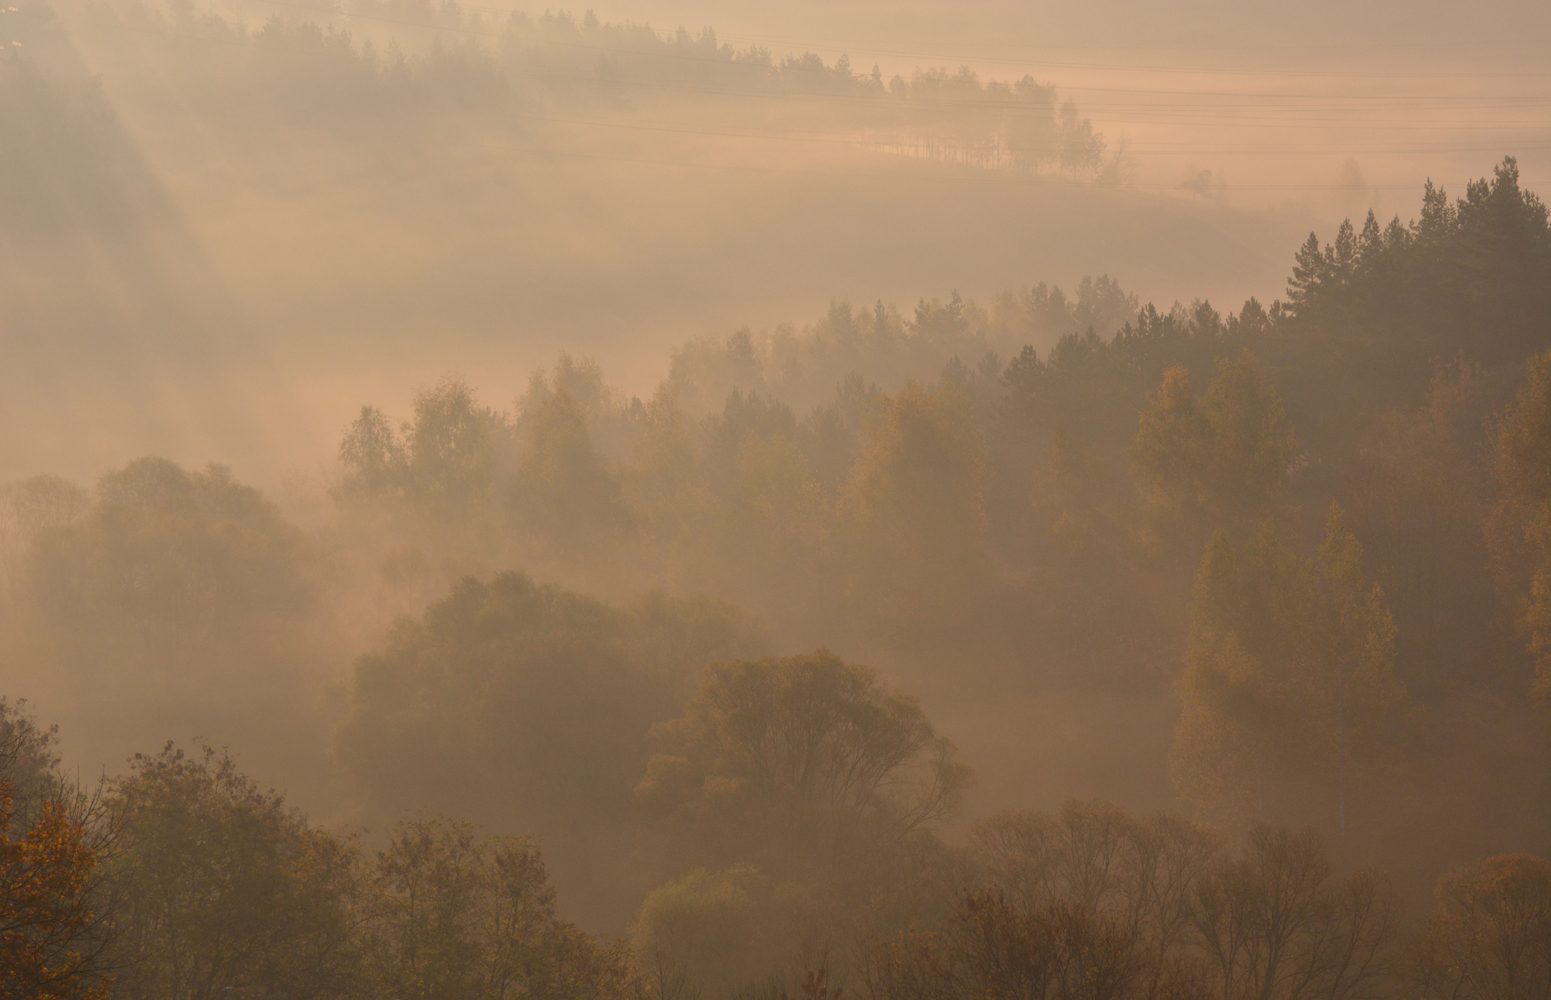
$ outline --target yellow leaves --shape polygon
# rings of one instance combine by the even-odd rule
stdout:
[[[1281,498],[1297,447],[1275,391],[1264,381],[1251,357],[1219,362],[1217,377],[1200,399],[1192,395],[1187,370],[1177,365],[1167,370],[1157,391],[1150,396],[1131,450],[1131,460],[1145,501],[1159,519],[1174,526],[1199,531],[1208,523],[1220,527],[1265,516]]]
[[[1289,785],[1341,784],[1345,775],[1371,772],[1400,747],[1417,715],[1394,664],[1395,625],[1379,590],[1364,575],[1361,547],[1346,526],[1338,508],[1332,508],[1324,544],[1316,558],[1299,557],[1270,529],[1251,542],[1236,545],[1220,534],[1209,547],[1197,583],[1185,674],[1180,685],[1186,708],[1176,738],[1173,773],[1182,793],[1206,811],[1232,814],[1257,813]]]
[[[1149,408],[1143,415],[1131,452],[1132,460],[1151,503],[1175,517],[1184,515],[1186,506],[1206,501],[1201,494],[1202,468],[1207,458],[1206,449],[1210,428],[1190,388],[1188,372],[1182,365],[1168,368],[1158,390],[1149,396]]]
[[[1541,859],[1523,854],[1493,856],[1445,876],[1438,884],[1439,907],[1425,926],[1409,972],[1419,997],[1499,997],[1531,995],[1525,991],[1533,977],[1551,963],[1551,866]]]
[[[707,802],[712,803],[735,800],[745,788],[747,783],[740,779],[731,777],[715,775],[707,775],[703,781],[701,787],[701,793]]]
[[[681,795],[691,766],[687,757],[655,752],[649,759],[645,776],[634,790],[637,799],[647,802],[664,802]]]
[[[979,527],[981,445],[967,397],[951,386],[935,393],[909,380],[868,428],[866,451],[856,467],[846,493],[846,504],[863,520],[900,518],[919,531],[939,516],[949,524],[967,521]]]
[[[1527,594],[1519,590],[1520,619],[1536,669],[1532,695],[1542,700],[1551,694],[1551,350],[1530,360],[1527,381],[1499,424],[1497,447],[1497,472],[1503,498],[1488,528],[1503,537],[1497,539],[1498,548],[1514,552],[1511,558],[1500,552],[1498,562],[1509,565],[1523,560],[1520,536],[1532,552],[1523,571],[1529,577]],[[1510,586],[1516,590],[1524,585],[1522,576]]]
[[[505,837],[478,838],[470,824],[433,821],[398,825],[388,848],[378,854],[375,864],[357,874],[362,904],[355,932],[366,996],[551,996],[568,1000],[622,995],[626,977],[624,953],[604,946],[554,914],[555,893],[540,853],[530,840]]]
[[[1544,700],[1551,695],[1551,567],[1545,567],[1538,571],[1532,580],[1530,598],[1525,615],[1525,621],[1530,637],[1529,647],[1536,660],[1536,677],[1532,693],[1535,698]]]
[[[831,509],[802,452],[781,432],[764,439],[750,430],[740,445],[729,501],[725,509],[728,549],[745,557],[750,571],[789,576],[794,582],[815,577],[831,532]]]
[[[737,866],[719,870],[697,869],[652,891],[641,905],[632,934],[635,952],[645,961],[676,967],[699,981],[732,993],[732,987],[750,973],[750,965],[767,963],[776,968],[769,914],[775,903],[773,881],[751,866]]]
[[[71,818],[63,804],[44,803],[38,821],[18,839],[12,838],[10,829],[14,819],[12,799],[7,795],[0,803],[0,996],[32,996],[44,1000],[88,1000],[106,995],[107,984],[82,984],[83,958],[71,945],[94,920],[87,896],[96,864],[95,852],[86,844],[84,824]]]
[[[985,520],[982,490],[983,448],[969,399],[951,383],[934,392],[910,381],[875,417],[865,434],[863,448],[840,502],[840,523],[850,548],[850,601],[871,624],[890,636],[925,633],[934,629],[960,627],[966,617],[974,614],[986,581]]]
[[[1521,501],[1541,505],[1551,503],[1551,350],[1529,361],[1527,382],[1504,417],[1498,437],[1498,471],[1507,492]]]

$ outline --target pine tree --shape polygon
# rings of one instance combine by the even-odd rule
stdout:
[[[1296,253],[1293,273],[1287,284],[1289,301],[1297,312],[1309,308],[1328,285],[1331,277],[1331,268],[1329,258],[1321,249],[1317,235],[1311,232],[1307,240]]]

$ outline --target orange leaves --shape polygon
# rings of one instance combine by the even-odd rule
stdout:
[[[1438,885],[1439,909],[1433,913],[1416,946],[1410,975],[1420,997],[1480,998],[1544,996],[1551,987],[1551,865],[1538,858],[1520,854],[1489,857],[1443,877]]]
[[[92,1000],[106,996],[107,984],[82,984],[83,957],[73,946],[94,920],[88,892],[96,862],[95,853],[87,843],[85,827],[58,803],[44,803],[37,821],[18,838],[11,835],[16,818],[8,788],[0,786],[6,794],[0,801],[0,995],[31,1000]]]

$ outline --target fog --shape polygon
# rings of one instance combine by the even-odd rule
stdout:
[[[137,412],[132,426],[94,435],[97,451],[31,434],[7,441],[0,466],[16,476],[45,467],[82,476],[146,451],[234,462],[266,483],[332,458],[332,438],[360,396],[376,386],[401,396],[447,371],[461,371],[483,390],[505,392],[562,347],[596,356],[630,391],[647,394],[663,374],[666,347],[691,335],[803,321],[835,298],[908,304],[954,290],[983,301],[1008,287],[1108,273],[1145,300],[1275,298],[1290,246],[1306,230],[1374,206],[1382,217],[1404,210],[1420,175],[1457,186],[1512,148],[1534,190],[1546,136],[1535,8],[1434,26],[1421,38],[1403,17],[1347,14],[1329,46],[1300,37],[1318,18],[1214,12],[1164,18],[1140,9],[1014,12],[998,5],[904,8],[882,18],[865,6],[597,11],[605,22],[716,30],[737,51],[762,45],[776,62],[812,50],[832,65],[845,45],[858,76],[876,62],[885,80],[938,68],[1011,83],[1027,74],[1075,101],[1128,172],[1125,185],[1028,184],[1022,170],[958,169],[879,151],[883,132],[936,138],[997,122],[958,98],[918,125],[869,111],[869,93],[816,93],[799,82],[761,96],[758,66],[706,74],[705,45],[663,50],[617,66],[611,89],[597,83],[621,37],[532,28],[503,44],[502,10],[359,6],[327,16],[302,5],[250,4],[168,12],[62,4],[52,21],[24,6],[13,17],[22,51],[65,83],[96,79],[116,127],[99,137],[104,172],[36,178],[54,204],[52,238],[8,239],[8,326],[33,356],[7,365],[13,409],[63,423],[81,413],[79,376],[57,384],[55,355],[81,339],[92,358],[122,357],[146,373],[117,409]],[[269,19],[322,25],[414,61],[437,41],[449,49],[441,67],[425,67],[416,97],[362,79],[366,70],[305,33],[242,42]],[[179,366],[186,337],[210,350],[237,384],[207,400],[156,374]],[[459,69],[463,45],[501,51],[510,57]],[[10,198],[37,207],[45,192],[12,185]],[[266,405],[229,404],[258,383]],[[1198,191],[1183,187],[1204,170],[1213,178]]]
[[[360,996],[971,997],[1011,988],[985,955],[1046,970],[1042,997],[1241,997],[1510,996],[1467,946],[1507,883],[1551,909],[1551,329],[1551,11],[1527,2],[1464,8],[1391,4],[619,3],[543,11],[413,0],[28,0],[0,10],[0,779],[16,796],[5,845],[66,803],[83,846],[82,917],[36,945],[58,996]],[[1220,942],[1276,934],[1248,916],[1272,869],[1302,886],[1300,929],[1236,958]],[[413,900],[431,892],[470,922],[425,931]],[[1061,977],[1111,964],[1110,992]],[[269,858],[241,881],[218,875],[239,857]],[[1551,946],[1524,957],[1551,983]]]

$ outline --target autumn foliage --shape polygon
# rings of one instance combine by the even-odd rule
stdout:
[[[98,858],[88,842],[85,825],[59,803],[45,803],[36,822],[26,829],[16,829],[18,817],[10,785],[0,785],[0,996],[22,1000],[92,1000],[108,997],[109,981],[91,974],[92,951],[81,941],[96,920],[90,890]]]

